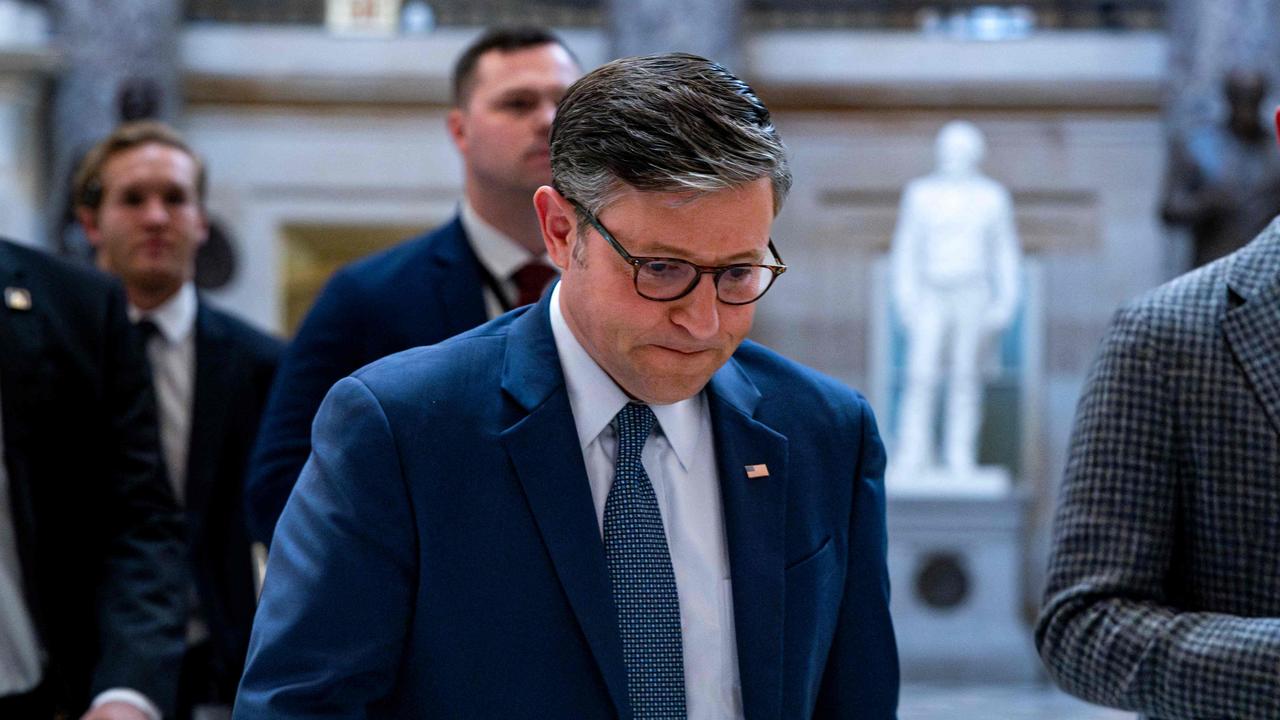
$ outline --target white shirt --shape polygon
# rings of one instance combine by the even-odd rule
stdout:
[[[468,240],[480,263],[496,281],[505,296],[503,301],[496,297],[490,287],[485,286],[484,293],[487,315],[491,319],[505,312],[504,305],[513,307],[518,296],[518,290],[511,276],[524,265],[536,259],[554,268],[544,252],[535,256],[522,246],[482,219],[465,199],[461,204],[460,219]]]
[[[42,651],[33,620],[26,602],[21,563],[18,555],[17,538],[10,498],[9,483],[3,444],[3,427],[0,425],[0,697],[30,692],[39,684],[42,673]]]
[[[682,631],[687,713],[689,720],[716,720],[743,718],[728,553],[709,410],[704,392],[671,405],[650,405],[659,423],[642,450],[642,462],[653,486],[663,521],[677,585]],[[588,354],[566,324],[560,305],[560,285],[552,290],[550,318],[602,537],[604,508],[613,481],[617,442],[613,418],[631,400]]]
[[[170,298],[152,310],[143,312],[130,304],[128,311],[130,321],[152,320],[160,331],[148,342],[147,349],[156,397],[162,451],[174,495],[180,506],[185,505],[185,485],[191,426],[195,377],[195,325],[197,310],[197,296],[193,283],[187,282]]]

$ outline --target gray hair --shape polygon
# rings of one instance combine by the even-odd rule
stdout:
[[[647,192],[704,193],[738,187],[767,176],[772,181],[774,214],[780,211],[792,181],[784,147],[767,109],[749,86],[717,63],[691,54],[672,53],[615,60],[587,74],[570,87],[559,105],[551,132],[552,183],[558,192],[596,215],[628,187]]]

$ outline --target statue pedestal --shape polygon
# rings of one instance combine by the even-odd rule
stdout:
[[[1040,665],[1033,648],[1030,627],[1021,607],[1022,548],[1027,498],[1014,493],[992,498],[967,495],[899,495],[891,489],[888,499],[888,561],[892,590],[892,609],[904,682],[1027,682],[1040,677]]]

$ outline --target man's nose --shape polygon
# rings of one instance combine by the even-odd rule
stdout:
[[[689,294],[675,302],[671,317],[674,322],[684,328],[695,338],[702,340],[713,338],[718,333],[720,304],[717,295],[714,276],[709,274],[699,275],[698,283]]]
[[[540,102],[535,114],[535,120],[539,132],[549,133],[554,120],[557,105],[557,101],[549,99],[545,99]]]
[[[163,198],[159,197],[152,197],[145,200],[142,208],[144,221],[153,224],[157,224],[167,222],[169,218],[168,209]]]

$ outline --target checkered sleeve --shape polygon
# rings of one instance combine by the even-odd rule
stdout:
[[[1155,340],[1150,303],[1120,310],[1104,342],[1079,404],[1057,515],[1044,604],[1036,627],[1036,643],[1049,672],[1064,689],[1090,701],[1169,720],[1199,718],[1280,718],[1280,620],[1178,610],[1170,599],[1171,568],[1176,561],[1179,481],[1177,423],[1169,373],[1170,354]]]

